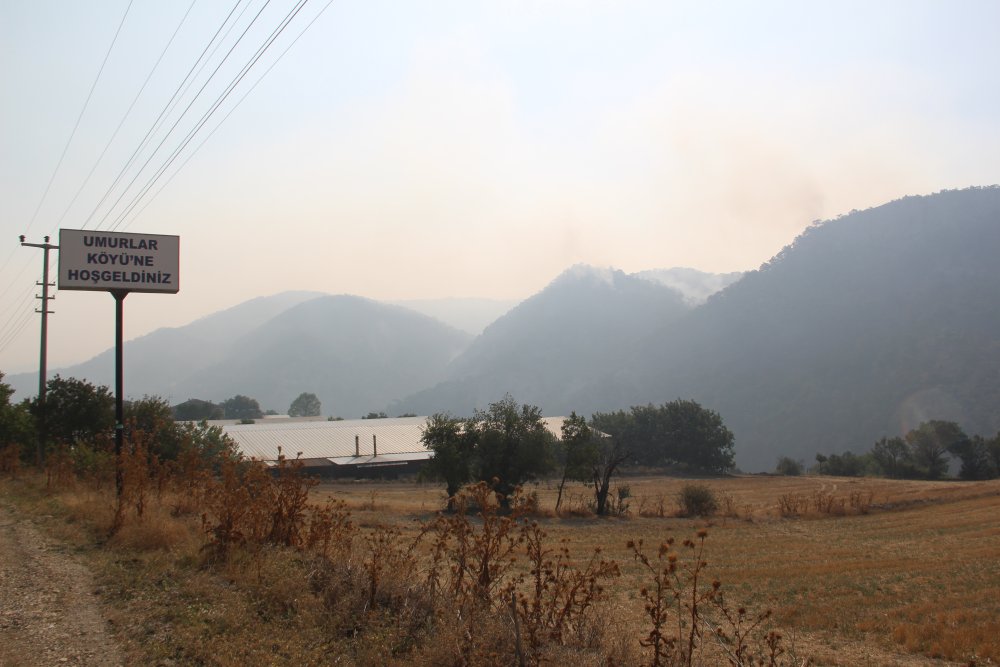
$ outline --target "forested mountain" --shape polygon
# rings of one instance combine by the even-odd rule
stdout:
[[[564,272],[539,293],[523,302],[491,325],[447,368],[448,381],[395,404],[391,410],[424,414],[446,409],[465,416],[510,392],[520,401],[538,405],[548,414],[568,413],[566,398],[592,385],[621,365],[633,347],[652,331],[669,326],[687,313],[690,308],[677,290],[615,270],[578,265]]]
[[[1000,262],[1000,189],[993,186],[907,198],[814,225],[759,270],[750,272],[699,306],[687,309],[676,292],[641,291],[637,283],[665,275],[660,271],[630,276],[577,267],[493,324],[449,369],[449,380],[397,404],[417,412],[448,410],[460,415],[510,392],[519,399],[540,405],[546,414],[589,413],[689,397],[720,413],[736,436],[736,464],[750,470],[770,470],[782,454],[811,461],[817,452],[865,451],[882,435],[900,435],[927,419],[957,420],[968,432],[993,435],[1000,427]]]
[[[932,418],[958,421],[969,433],[995,434],[1000,426],[1000,268],[1000,189],[992,186],[909,198],[812,226],[761,269],[750,273],[679,322],[652,333],[609,383],[592,386],[577,408],[664,401],[679,397],[693,398],[720,412],[736,436],[736,463],[750,469],[770,469],[780,454],[812,460],[816,452],[865,451],[881,435],[899,435]]]

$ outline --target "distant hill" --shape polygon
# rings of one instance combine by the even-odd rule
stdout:
[[[391,401],[441,379],[447,363],[469,344],[471,336],[416,312],[354,296],[322,296],[293,307],[232,342],[230,352],[222,359],[180,382],[176,395],[182,400],[191,397],[221,399],[240,393],[255,397],[263,407],[284,410],[299,393],[306,391],[315,393],[322,402],[324,414],[354,418],[381,409]]]
[[[291,291],[269,296],[256,298],[199,319],[187,325],[174,328],[163,328],[125,343],[125,385],[128,396],[139,397],[145,394],[170,397],[180,390],[180,384],[190,373],[224,357],[233,341],[291,307],[304,301],[318,297],[322,293],[305,291]],[[59,374],[65,377],[76,377],[113,388],[115,374],[113,347],[85,362],[67,367],[49,369],[49,377]],[[22,373],[5,378],[18,392],[18,399],[37,395],[38,373]]]
[[[426,414],[445,409],[465,416],[510,392],[517,400],[540,406],[546,414],[563,414],[566,399],[609,373],[625,359],[633,346],[655,329],[668,326],[690,310],[680,293],[657,283],[631,276],[617,270],[578,265],[564,272],[542,291],[523,302],[488,327],[447,369],[447,381],[393,405],[392,410]]]
[[[194,397],[219,402],[238,393],[256,398],[264,409],[285,410],[297,395],[307,390],[318,395],[327,413],[353,417],[382,409],[389,402],[442,379],[445,367],[473,337],[411,310],[383,304],[358,297],[325,295],[314,292],[288,292],[251,300],[181,327],[161,329],[125,343],[125,387],[127,396],[158,395],[175,404]],[[50,370],[49,376],[75,377],[112,387],[114,382],[114,352],[113,348],[80,365]],[[37,390],[37,374],[5,376],[5,381],[30,396]]]

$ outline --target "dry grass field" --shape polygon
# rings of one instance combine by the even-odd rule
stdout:
[[[630,515],[622,518],[544,517],[538,519],[552,537],[568,539],[574,554],[582,556],[597,547],[623,564],[623,576],[613,584],[614,592],[640,623],[641,605],[635,602],[642,576],[625,545],[631,539],[657,544],[669,536],[683,539],[706,527],[708,572],[721,580],[731,596],[755,608],[773,608],[776,624],[795,645],[796,654],[820,664],[841,665],[940,664],[938,660],[982,664],[1000,663],[1000,480],[974,483],[816,477],[746,476],[698,480],[645,476],[620,479],[630,490]],[[345,499],[361,524],[391,521],[404,530],[416,530],[413,519],[425,519],[445,502],[439,485],[356,482],[322,485],[315,493]],[[705,519],[676,518],[676,497],[682,486],[693,481],[707,485],[723,500],[719,515]],[[556,485],[542,482],[529,488],[538,493],[542,516],[555,505]],[[590,490],[578,484],[569,489],[570,509],[582,506]],[[800,512],[793,516],[782,516],[782,501],[798,501]],[[852,509],[851,496],[865,504]]]
[[[629,489],[627,514],[599,519],[585,511],[590,489],[580,484],[568,488],[561,517],[554,514],[556,485],[544,482],[526,488],[539,502],[532,519],[580,563],[596,548],[619,565],[622,575],[608,580],[602,616],[635,656],[649,627],[640,593],[650,579],[625,544],[642,539],[648,553],[671,536],[679,542],[705,530],[705,581],[718,578],[728,603],[756,613],[772,608],[771,626],[783,635],[784,664],[855,665],[996,664],[1000,661],[1000,480],[974,483],[804,477],[745,476],[694,480],[649,476],[626,476],[618,482]],[[106,536],[112,517],[107,488],[92,488],[81,481],[46,490],[44,479],[0,480],[0,496],[64,544],[95,573],[104,613],[131,664],[390,664],[385,655],[405,655],[391,664],[437,664],[434,652],[395,646],[398,622],[382,620],[368,628],[324,625],[336,603],[317,594],[315,561],[283,548],[260,548],[248,555],[239,551],[215,565],[205,560],[205,526],[195,512],[183,510],[192,499],[177,491],[148,494],[143,520],[131,520],[108,542]],[[380,574],[386,581],[422,577],[429,545],[412,561],[373,537],[390,535],[398,544],[409,544],[445,504],[442,485],[405,482],[327,482],[312,488],[309,501],[320,505],[331,498],[347,505],[360,548],[385,551],[389,570]],[[704,518],[679,518],[676,498],[683,485],[692,483],[708,485],[720,501],[717,514]],[[597,664],[581,658],[550,658],[548,664]],[[363,647],[351,642],[351,633],[368,632]],[[710,652],[701,656],[701,664],[718,664],[719,656]],[[367,606],[349,613],[361,618],[370,613]],[[375,562],[357,551],[358,562]]]

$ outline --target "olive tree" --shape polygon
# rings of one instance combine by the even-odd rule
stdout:
[[[600,455],[598,436],[588,425],[585,418],[577,415],[574,411],[564,422],[561,428],[561,438],[557,446],[557,453],[562,470],[558,491],[555,511],[559,512],[565,484],[568,480],[585,481],[590,479],[593,469]]]
[[[454,498],[463,484],[470,480],[474,452],[473,448],[474,444],[465,432],[461,421],[444,412],[430,416],[422,429],[421,441],[433,453],[427,465],[429,472],[445,480],[449,511],[454,508]]]
[[[465,429],[474,446],[475,456],[475,470],[477,478],[492,485],[503,507],[509,507],[510,498],[516,487],[552,469],[555,438],[547,429],[539,408],[531,405],[520,405],[508,394],[501,400],[491,404],[484,410],[476,410],[472,418],[465,422]]]

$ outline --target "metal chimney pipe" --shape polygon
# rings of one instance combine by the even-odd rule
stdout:
[[[372,433],[373,441],[373,457],[377,457],[377,445],[376,434]]]
[[[358,457],[360,456],[359,435],[355,435],[355,456]]]

